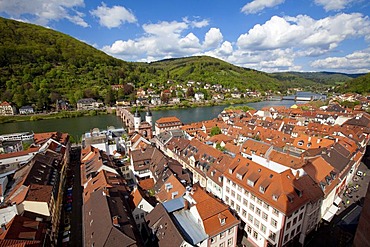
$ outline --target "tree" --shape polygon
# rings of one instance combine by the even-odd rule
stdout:
[[[194,97],[195,93],[193,87],[189,87],[187,90],[186,95],[188,97]]]
[[[216,135],[221,134],[221,129],[217,126],[213,127],[212,128],[210,134],[210,136],[212,136]]]

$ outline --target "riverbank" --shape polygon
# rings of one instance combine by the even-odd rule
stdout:
[[[21,122],[29,121],[48,120],[52,119],[73,118],[79,117],[90,116],[105,115],[115,113],[105,109],[103,110],[75,111],[66,111],[56,112],[44,114],[20,115],[8,116],[0,116],[0,124],[6,123]],[[206,107],[227,105],[240,104],[253,103],[262,101],[261,97],[256,99],[237,99],[227,100],[220,102],[196,102],[184,101],[178,104],[172,105],[168,105],[152,106],[149,108],[153,111],[172,110],[192,108],[201,107]],[[139,106],[138,110],[143,112],[146,108],[146,106]],[[132,108],[135,109],[135,107]]]
[[[150,105],[150,110],[153,111],[171,110],[184,109],[202,107],[223,106],[223,105],[228,106],[226,105],[243,104],[260,102],[264,99],[260,98],[256,98],[254,99],[236,99],[226,100],[219,102],[196,102],[184,101],[178,104],[169,105],[151,106]],[[140,111],[144,111],[146,110],[146,106],[139,106],[138,109]],[[134,111],[135,110],[137,108],[133,107]]]
[[[48,120],[53,119],[72,118],[90,116],[104,115],[109,114],[106,110],[91,110],[87,111],[64,111],[58,112],[37,114],[27,115],[2,116],[0,116],[0,124],[6,123],[21,122],[29,121]]]

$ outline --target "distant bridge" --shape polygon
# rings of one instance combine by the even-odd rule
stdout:
[[[134,127],[134,115],[131,113],[129,108],[117,107],[116,110],[116,115],[121,118],[125,125],[128,129],[133,129]]]

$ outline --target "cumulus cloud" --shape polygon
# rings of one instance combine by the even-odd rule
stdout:
[[[283,0],[255,0],[243,6],[241,12],[245,13],[246,14],[254,14],[259,12],[266,8],[270,8],[278,5],[283,3],[285,1]]]
[[[184,17],[183,19],[183,23],[184,22],[195,28],[200,28],[205,27],[209,25],[209,20],[205,19],[199,20],[200,21],[196,20],[189,20],[189,18],[188,17]]]
[[[117,40],[111,45],[104,46],[102,50],[109,54],[126,60],[133,61],[137,60],[144,61],[150,61],[172,57],[189,56],[202,52],[204,46],[215,47],[220,41],[220,36],[222,42],[222,35],[219,29],[210,29],[207,33],[206,37],[207,41],[201,42],[199,38],[193,33],[187,31],[192,28],[203,27],[206,23],[208,26],[208,21],[201,20],[195,21],[191,21],[185,18],[183,21],[170,21],[172,22],[163,21],[156,23],[150,23],[142,25],[144,32],[142,36],[134,40]]]
[[[345,8],[352,3],[357,2],[359,2],[359,0],[314,0],[315,4],[322,6],[323,6],[326,11],[336,11],[341,10]]]
[[[226,61],[239,66],[251,68],[268,72],[297,70],[317,68],[321,70],[329,69],[328,63],[341,60],[355,62],[354,55],[343,58],[332,58],[332,60],[323,60],[317,59],[332,54],[342,52],[342,43],[347,40],[354,39],[364,39],[370,41],[370,21],[368,17],[358,13],[346,14],[342,13],[321,19],[314,19],[305,15],[300,15],[293,17],[288,16],[282,17],[274,16],[264,23],[256,25],[238,38],[235,42],[225,40],[220,28],[210,27],[201,38],[193,29],[204,28],[203,25],[194,25],[194,23],[203,23],[208,25],[208,21],[200,20],[191,20],[184,18],[180,21],[163,21],[156,23],[149,23],[142,25],[144,33],[136,39],[118,40],[113,43],[102,48],[105,52],[119,58],[130,61],[152,61],[166,58],[199,55],[209,55]],[[370,66],[361,60],[352,71],[360,71]],[[311,59],[316,59],[315,63],[309,68]]]
[[[46,26],[52,21],[57,21],[62,19],[66,19],[80,26],[85,27],[89,26],[83,19],[84,15],[80,12],[76,11],[75,8],[80,7],[84,7],[84,0],[51,0],[47,1],[41,0],[35,0],[31,1],[25,0],[0,0],[0,10],[8,14],[11,18],[16,19],[23,19],[29,22],[38,24]],[[27,17],[26,19],[25,14]]]
[[[370,73],[370,48],[364,50],[356,51],[343,57],[328,57],[324,59],[319,59],[312,62],[311,65],[314,68],[321,70],[333,69],[334,70],[345,71],[349,73],[356,73],[360,72],[365,73]]]
[[[342,13],[337,15],[324,18],[319,20],[315,20],[308,16],[304,15],[300,15],[296,17],[284,17],[274,16],[264,24],[257,24],[245,34],[240,35],[237,41],[237,45],[242,49],[257,49],[261,50],[282,48],[295,47],[299,49],[310,47],[325,51],[331,50],[336,47],[343,41],[349,38],[353,38],[363,36],[369,40],[370,34],[370,19],[366,17],[359,13],[346,14]]]
[[[223,36],[219,28],[211,28],[205,35],[205,39],[203,44],[205,49],[216,48],[220,45],[223,40]]]
[[[109,7],[103,2],[102,1],[102,5],[91,11],[90,12],[93,16],[98,18],[99,20],[99,24],[108,28],[115,28],[120,26],[126,22],[130,23],[134,23],[138,22],[134,14],[129,10],[122,6],[117,6]]]

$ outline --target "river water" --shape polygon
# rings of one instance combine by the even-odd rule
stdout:
[[[74,137],[79,137],[86,132],[93,128],[105,129],[109,126],[122,127],[122,121],[114,115],[100,115],[98,116],[93,116],[73,118],[56,119],[22,122],[0,124],[0,134],[13,133],[27,131],[32,131],[36,133],[40,132],[59,131],[68,133]],[[202,107],[183,109],[169,110],[153,111],[153,122],[162,117],[171,116],[176,116],[184,123],[203,121],[215,118],[224,108],[229,107],[226,105],[221,106]],[[247,105],[257,110],[258,110],[266,106],[284,106],[289,107],[297,103],[301,103],[290,100],[284,100],[280,101],[266,101],[235,105],[232,106]],[[144,120],[145,113],[141,113]]]

